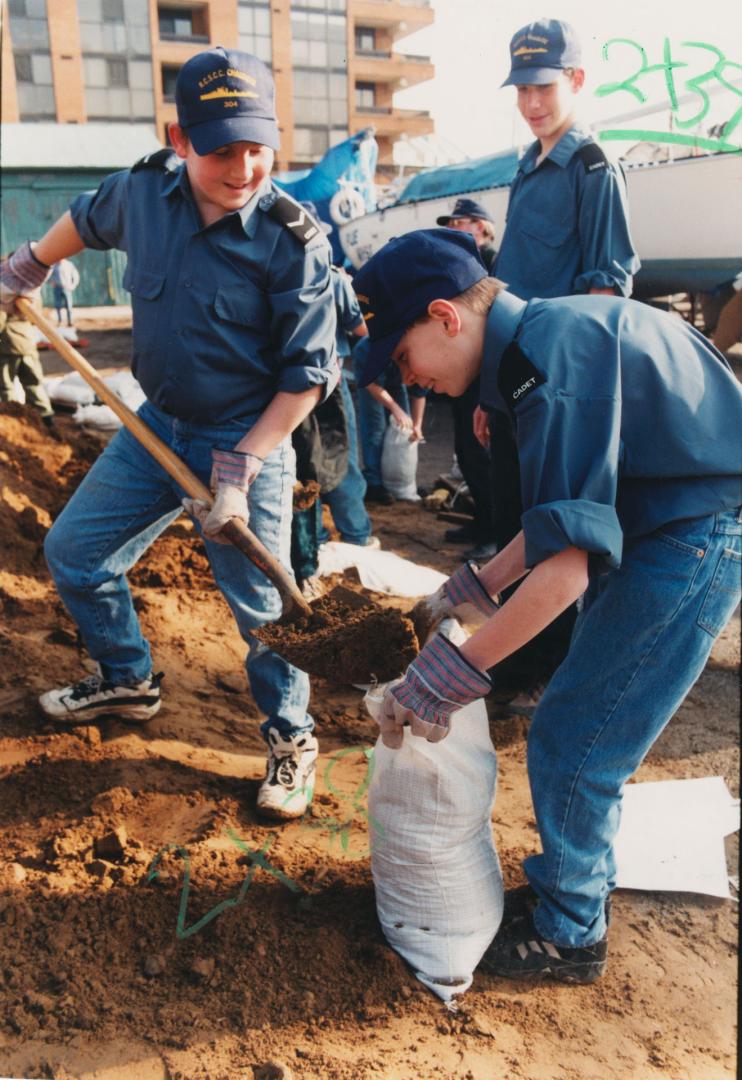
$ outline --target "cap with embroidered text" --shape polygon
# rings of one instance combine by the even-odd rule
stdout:
[[[430,303],[436,299],[453,299],[488,274],[478,252],[474,238],[469,234],[445,228],[414,231],[389,241],[356,273],[353,284],[368,330],[369,347],[356,374],[358,385],[365,386],[374,381],[387,365],[396,346],[412,323],[425,313]]]
[[[186,132],[197,154],[205,155],[223,146],[240,141],[252,142],[277,150],[280,144],[275,108],[275,89],[271,73],[258,58],[248,53],[217,46],[193,56],[181,67],[176,83],[175,94],[178,122]]]
[[[457,199],[453,208],[450,214],[439,216],[436,220],[437,225],[442,226],[447,226],[451,220],[463,218],[469,218],[475,220],[482,220],[493,223],[493,219],[481,204],[472,199],[466,197]]]
[[[575,30],[567,22],[551,19],[540,19],[520,29],[512,38],[510,44],[511,70],[509,76],[501,85],[544,85],[556,81],[558,72],[568,68],[579,68],[581,64],[581,49]]]

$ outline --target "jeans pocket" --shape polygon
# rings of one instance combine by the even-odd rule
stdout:
[[[731,616],[740,598],[740,581],[742,574],[742,554],[727,548],[722,553],[708,589],[697,622],[698,626],[714,637],[718,636]]]

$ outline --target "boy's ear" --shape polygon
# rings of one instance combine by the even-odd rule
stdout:
[[[168,132],[171,144],[177,155],[184,160],[187,156],[187,152],[189,141],[185,131],[176,123],[170,123],[168,126]]]
[[[576,68],[573,72],[571,79],[573,92],[578,93],[584,85],[585,79],[585,71],[581,68]]]
[[[460,331],[462,323],[460,313],[457,308],[451,301],[444,299],[437,299],[428,304],[427,313],[430,318],[441,323],[445,332],[451,336],[455,336]]]

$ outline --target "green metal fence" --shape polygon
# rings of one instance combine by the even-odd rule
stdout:
[[[108,173],[102,170],[75,170],[65,169],[54,172],[38,170],[6,170],[2,177],[2,207],[0,215],[0,235],[3,255],[28,240],[38,239],[68,208],[73,198],[79,193],[96,188]],[[72,259],[81,275],[81,281],[74,295],[74,306],[95,306],[129,304],[129,294],[123,289],[122,282],[127,257],[121,252],[86,250]],[[42,296],[44,303],[52,305],[52,292],[50,286],[45,286]]]

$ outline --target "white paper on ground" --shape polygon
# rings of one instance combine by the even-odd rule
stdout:
[[[419,565],[390,552],[339,542],[328,542],[319,548],[318,575],[323,576],[342,572],[350,567],[357,566],[363,586],[372,590],[402,597],[422,596],[435,592],[448,577],[429,567]]]
[[[621,824],[615,842],[615,853],[617,868],[617,887],[656,891],[677,891],[701,893],[722,898],[731,898],[723,837],[738,830],[740,825],[740,802],[732,797],[722,777],[704,778],[628,784],[624,790]]]

